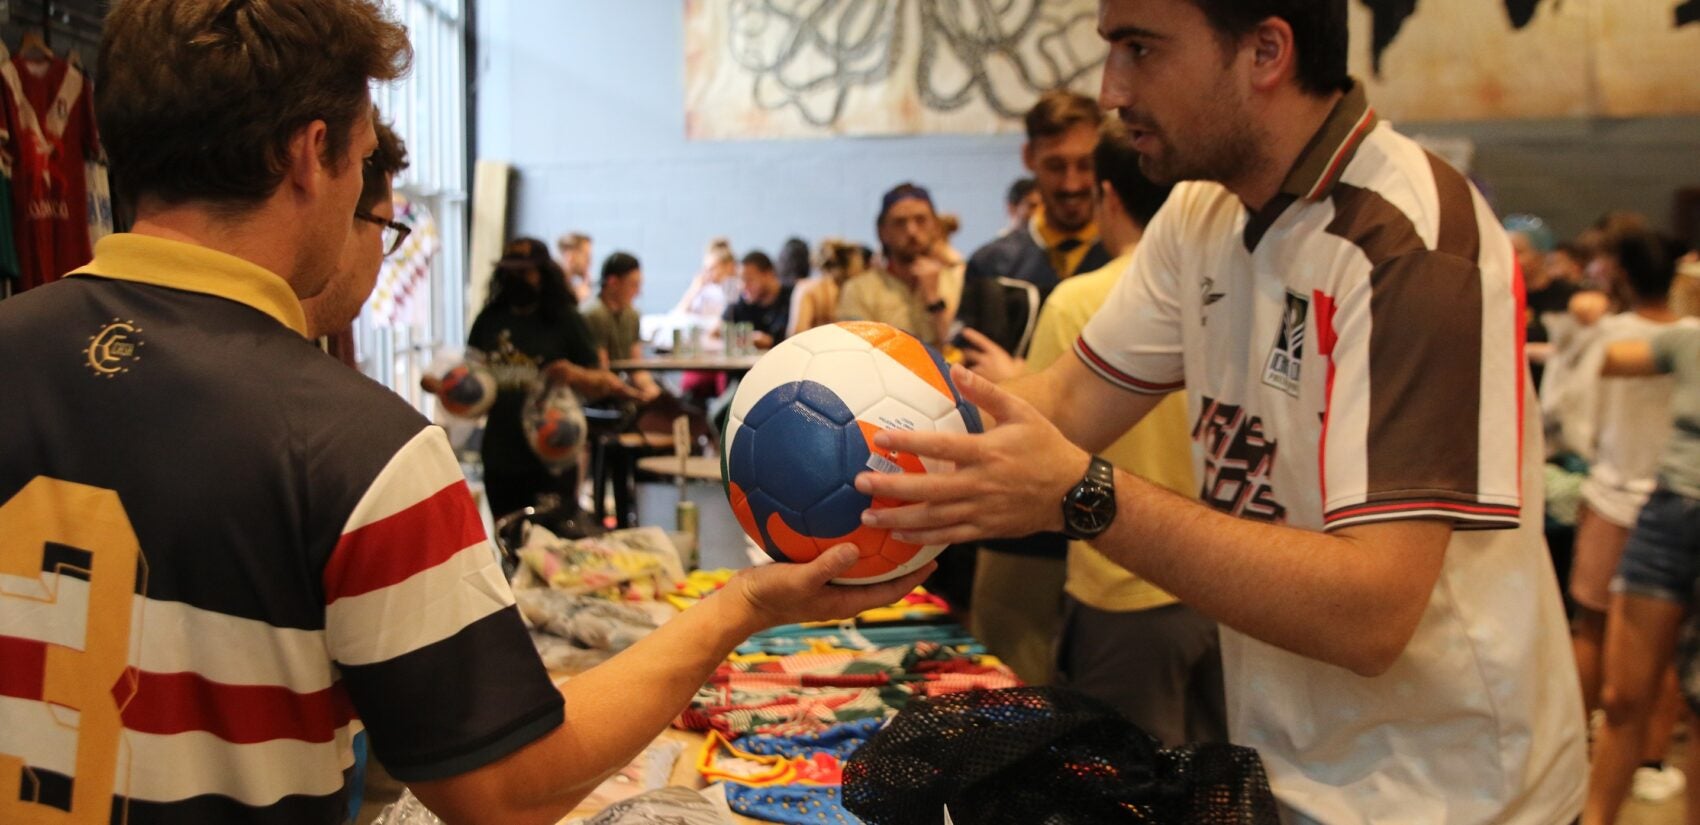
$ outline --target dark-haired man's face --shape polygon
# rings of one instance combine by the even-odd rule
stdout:
[[[772,303],[779,291],[779,283],[776,271],[748,263],[742,263],[740,276],[743,298],[750,303],[761,306],[766,306]]]
[[[1227,44],[1192,0],[1100,0],[1099,32],[1111,43],[1100,94],[1101,106],[1118,111],[1140,156],[1140,170],[1155,183],[1172,183],[1184,180],[1211,180],[1231,184],[1249,175],[1263,159],[1259,131],[1250,107],[1247,70],[1252,58],[1249,48]]]
[[[1081,229],[1092,221],[1095,213],[1093,192],[1096,185],[1094,155],[1098,140],[1098,128],[1087,124],[1079,124],[1059,135],[1038,138],[1028,143],[1024,149],[1024,161],[1036,182],[1036,190],[1043,204],[1048,223],[1067,232]]]
[[[933,207],[921,198],[902,198],[893,204],[881,221],[878,228],[881,243],[895,261],[907,264],[930,251],[938,238],[937,220]]]

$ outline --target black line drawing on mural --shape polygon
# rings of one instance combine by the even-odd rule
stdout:
[[[752,77],[752,99],[762,110],[793,108],[810,125],[829,128],[840,121],[853,90],[890,83],[911,37],[918,37],[919,53],[913,83],[923,107],[947,113],[980,101],[1002,118],[1018,118],[1035,95],[1047,89],[1071,85],[1102,65],[1107,47],[1081,54],[1069,37],[1072,30],[1096,25],[1096,5],[1039,0],[733,0],[730,6],[727,44],[734,62]]]

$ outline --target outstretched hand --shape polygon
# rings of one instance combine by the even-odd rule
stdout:
[[[1030,404],[965,368],[955,367],[951,375],[965,398],[999,423],[982,436],[884,430],[873,440],[877,448],[954,463],[954,471],[906,474],[863,473],[856,478],[856,489],[879,500],[902,502],[899,506],[869,509],[862,518],[867,526],[893,529],[898,540],[918,544],[955,544],[990,538],[1022,536],[1062,528],[1062,497],[1084,476],[1091,456],[1072,443]]]
[[[829,583],[857,563],[858,553],[854,545],[844,544],[834,548],[805,564],[769,564],[741,571],[729,582],[724,592],[743,600],[752,611],[761,628],[812,621],[827,621],[852,617],[866,610],[893,604],[917,587],[937,566],[932,562],[898,580],[871,585],[836,585]]]
[[[1021,376],[1026,372],[1025,360],[1012,355],[996,342],[973,328],[963,328],[962,336],[967,346],[963,349],[965,365],[974,372],[994,383],[1002,383]]]

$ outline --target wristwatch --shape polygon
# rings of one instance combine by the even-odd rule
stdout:
[[[945,300],[941,298],[923,307],[929,314],[936,314],[942,312],[947,308],[947,304]]]
[[[1101,457],[1094,456],[1083,479],[1064,496],[1062,501],[1063,533],[1072,539],[1088,541],[1101,535],[1109,528],[1117,513],[1113,465]]]

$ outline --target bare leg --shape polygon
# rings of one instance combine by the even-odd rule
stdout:
[[[1674,655],[1675,637],[1687,608],[1674,602],[1641,596],[1614,595],[1607,620],[1602,700],[1607,719],[1596,742],[1583,825],[1612,825],[1622,807],[1646,744],[1646,728],[1658,696],[1664,673]]]

